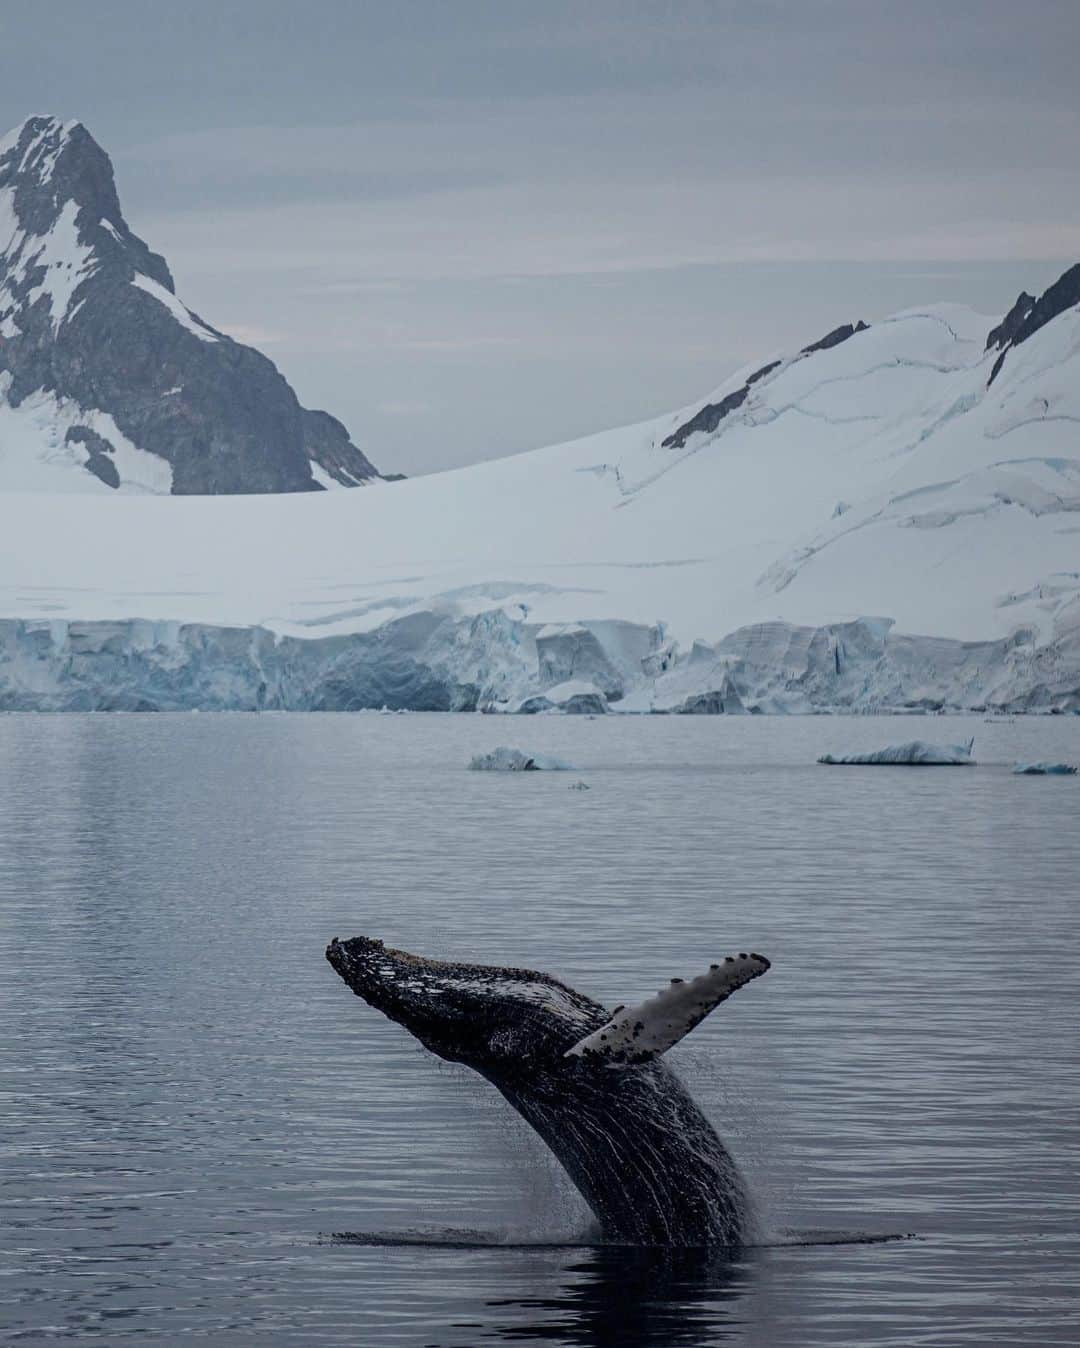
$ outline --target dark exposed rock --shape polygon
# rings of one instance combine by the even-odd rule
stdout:
[[[7,399],[13,407],[41,388],[86,410],[108,413],[124,438],[170,464],[173,494],[307,491],[321,488],[311,465],[337,483],[350,486],[379,476],[334,417],[301,408],[291,387],[268,359],[215,329],[179,303],[166,261],[130,231],[122,216],[108,157],[82,125],[34,116],[0,146],[0,207],[9,206],[17,228],[0,245],[0,375],[8,375]],[[81,440],[91,450],[85,467],[113,487],[122,481],[112,449]]]
[[[750,386],[780,366],[782,362],[781,360],[776,360],[764,366],[749,376],[745,383]]]
[[[104,437],[89,427],[78,425],[68,428],[65,437],[65,442],[71,444],[84,444],[90,454],[105,454],[110,455],[115,452],[114,446]]]
[[[120,474],[112,460],[102,455],[92,452],[88,457],[85,464],[86,469],[101,480],[107,486],[115,489],[120,486]]]
[[[984,350],[989,350],[992,346],[1001,350],[1012,342],[1036,303],[1035,297],[1022,291],[1015,303],[1000,324],[991,330],[987,337]]]
[[[65,442],[71,444],[84,444],[89,452],[85,467],[109,487],[118,488],[120,484],[120,476],[115,464],[110,456],[115,452],[111,443],[92,429],[82,426],[71,426],[66,433]]]
[[[711,434],[730,413],[741,407],[748,397],[751,386],[779,367],[783,361],[777,360],[767,364],[749,376],[743,386],[729,394],[717,403],[706,404],[692,417],[661,442],[663,448],[683,448],[691,436],[698,433]],[[867,330],[867,325],[861,321],[854,325],[848,324],[834,330],[818,341],[802,350],[800,354],[806,355],[825,350],[837,345],[859,332]]]
[[[304,447],[309,459],[320,465],[335,481],[344,486],[355,486],[372,476],[374,470],[350,441],[345,426],[325,411],[301,409]],[[363,464],[357,462],[357,456],[363,460]]]
[[[1080,304],[1080,262],[1070,268],[1040,296],[1017,329],[1012,339],[1012,345],[1019,345],[1059,314],[1072,307]]]
[[[749,393],[749,383],[723,398],[719,403],[706,405],[693,417],[662,441],[662,448],[683,448],[690,436],[696,433],[712,434],[726,416],[744,403]]]
[[[830,349],[844,342],[857,333],[868,330],[868,325],[860,320],[855,325],[849,324],[842,325],[833,330],[817,341],[803,348],[801,354],[806,355]]]
[[[1009,348],[1005,347],[996,358],[987,382],[987,388],[992,384],[1003,366],[1007,352]]]
[[[1008,351],[1021,344],[1058,315],[1068,309],[1080,304],[1080,262],[1070,268],[1035,301],[1023,292],[1001,324],[987,336],[986,350],[993,344],[1002,348],[988,379],[988,387],[993,383],[1003,364]]]

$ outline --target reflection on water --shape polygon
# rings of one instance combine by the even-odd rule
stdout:
[[[0,1328],[10,1343],[62,1341],[461,1348],[525,1338],[539,1344],[958,1345],[1070,1343],[1076,1340],[1080,1118],[1077,779],[1013,778],[1014,759],[1080,759],[1080,718],[1043,718],[988,726],[934,719],[919,732],[946,743],[976,731],[976,770],[818,769],[816,755],[910,738],[910,721],[604,718],[272,716],[0,716]],[[920,1236],[895,1244],[756,1248],[733,1260],[579,1246],[589,1215],[524,1124],[481,1079],[438,1062],[349,994],[322,959],[327,938],[363,932],[424,953],[546,969],[609,1003],[641,998],[731,949],[760,948],[774,963],[754,995],[728,1002],[671,1055],[746,1173],[766,1234],[788,1227]],[[464,764],[502,741],[570,760],[593,789],[573,793],[559,774],[473,774]],[[504,1245],[397,1246],[327,1241],[326,1232],[450,1228],[512,1232]],[[567,1243],[560,1248],[513,1248],[513,1239]]]
[[[492,1315],[492,1325],[483,1329],[484,1336],[497,1342],[538,1341],[594,1348],[654,1348],[658,1345],[698,1345],[736,1340],[745,1308],[741,1301],[752,1275],[752,1255],[736,1260],[699,1251],[615,1250],[595,1249],[561,1269],[561,1286],[550,1296],[498,1298],[487,1303]]]

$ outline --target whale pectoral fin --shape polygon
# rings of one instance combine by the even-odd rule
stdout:
[[[707,1015],[735,991],[770,968],[770,962],[762,956],[752,953],[729,957],[722,963],[711,966],[709,972],[689,981],[676,980],[654,997],[634,1007],[618,1009],[607,1023],[571,1047],[563,1057],[580,1057],[603,1066],[622,1067],[645,1063],[661,1055],[686,1035]]]

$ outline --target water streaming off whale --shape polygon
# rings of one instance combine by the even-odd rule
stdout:
[[[815,756],[912,738],[912,723],[848,720],[531,720],[518,736],[524,748],[572,761],[592,790],[574,793],[560,774],[469,774],[466,763],[508,736],[482,717],[24,717],[0,719],[0,1230],[0,1321],[9,1340],[298,1345],[650,1344],[857,1345],[1069,1343],[1077,1320],[1077,1004],[1077,778],[1013,777],[1014,761],[1080,760],[1078,720],[919,721],[917,734],[947,743],[976,732],[979,767],[959,774],[816,767]],[[741,992],[670,1055],[741,1168],[770,1244],[802,1236],[916,1235],[884,1244],[782,1244],[724,1259],[592,1246],[587,1212],[512,1111],[481,1081],[424,1053],[402,1030],[358,1005],[322,960],[327,936],[365,930],[432,955],[545,969],[608,1006],[647,995],[717,952],[760,948],[775,961],[760,997]]]

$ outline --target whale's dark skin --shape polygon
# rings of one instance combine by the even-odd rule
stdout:
[[[404,1027],[439,1058],[466,1064],[491,1082],[546,1142],[591,1207],[607,1240],[638,1245],[736,1247],[746,1236],[747,1208],[743,1186],[731,1157],[676,1075],[658,1058],[640,1065],[609,1067],[565,1052],[610,1019],[605,1007],[546,974],[526,970],[440,962],[385,947],[380,941],[362,937],[330,943],[325,957],[354,993]]]

